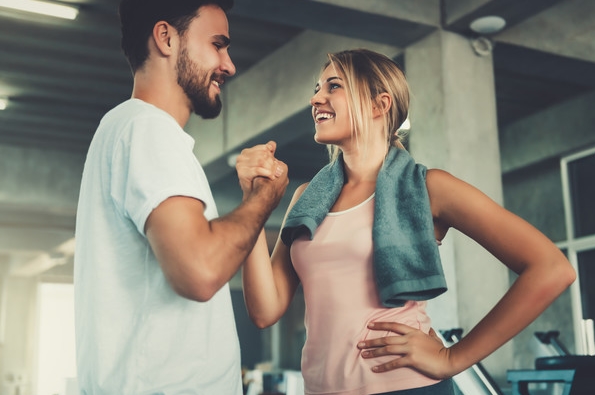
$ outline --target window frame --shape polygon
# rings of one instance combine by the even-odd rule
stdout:
[[[559,248],[566,251],[568,259],[577,273],[577,279],[570,287],[572,307],[576,354],[588,354],[588,349],[586,342],[583,324],[583,305],[580,290],[580,285],[578,263],[578,254],[582,252],[595,249],[595,234],[576,238],[574,234],[574,222],[571,186],[568,171],[569,163],[595,154],[595,146],[569,155],[562,157],[560,161],[564,209],[566,230],[566,241],[555,243]]]

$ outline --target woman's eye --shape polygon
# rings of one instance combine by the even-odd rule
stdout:
[[[336,83],[328,83],[328,91],[330,92],[336,89],[341,88],[341,85]],[[314,94],[316,94],[324,87],[316,86],[314,90]],[[325,89],[327,89],[326,87]]]

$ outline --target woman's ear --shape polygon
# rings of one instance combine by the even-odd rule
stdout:
[[[152,38],[155,44],[156,49],[160,52],[161,56],[167,56],[172,54],[172,40],[175,34],[175,29],[168,23],[164,21],[159,21],[154,25],[152,33]]]
[[[373,106],[373,114],[374,118],[385,115],[390,109],[392,105],[392,98],[388,93],[384,92],[376,96],[375,102]]]

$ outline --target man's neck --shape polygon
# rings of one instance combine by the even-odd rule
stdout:
[[[179,85],[170,81],[159,78],[152,78],[145,73],[137,72],[134,78],[134,85],[131,97],[142,100],[159,108],[171,115],[183,129],[189,119],[191,111],[191,104]]]

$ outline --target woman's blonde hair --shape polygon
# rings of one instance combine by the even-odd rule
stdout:
[[[391,106],[385,114],[383,131],[385,140],[388,145],[402,146],[401,141],[404,137],[403,131],[398,129],[405,121],[408,115],[409,105],[409,88],[403,72],[397,64],[385,55],[365,49],[354,49],[328,54],[329,59],[323,67],[322,71],[330,66],[334,67],[335,71],[343,75],[347,95],[353,133],[353,137],[357,144],[362,144],[365,152],[369,139],[375,137],[368,134],[371,129],[373,109],[374,105],[381,106],[378,95],[382,93],[388,93],[391,97]],[[328,147],[331,160],[338,158],[339,150],[337,146],[329,145]]]

